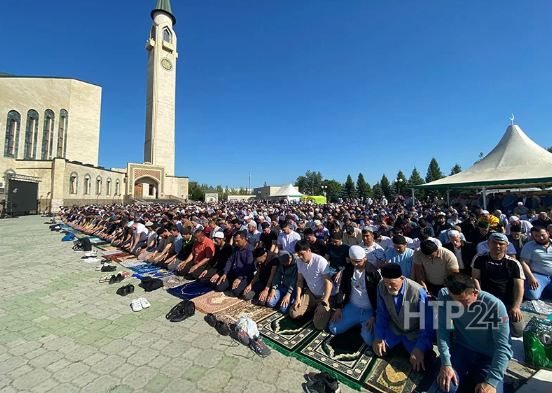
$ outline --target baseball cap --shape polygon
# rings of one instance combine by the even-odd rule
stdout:
[[[509,243],[507,236],[501,233],[492,233],[489,237],[490,240],[502,241],[508,243]]]

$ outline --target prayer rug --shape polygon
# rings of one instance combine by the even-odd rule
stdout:
[[[103,257],[111,256],[113,255],[120,254],[124,253],[124,251],[116,249],[117,250],[102,251],[101,253]]]
[[[177,297],[183,299],[191,300],[211,292],[213,290],[210,286],[196,282],[192,282],[179,286],[179,287],[167,289],[167,293]],[[197,308],[197,302],[196,304],[196,310]]]
[[[151,274],[155,273],[161,270],[162,269],[154,265],[149,264],[145,264],[143,265],[133,266],[127,267],[135,273],[140,275]]]
[[[273,308],[253,304],[249,301],[243,301],[238,299],[239,302],[218,312],[214,313],[218,320],[221,320],[229,324],[237,322],[240,317],[244,314],[251,319],[256,322],[257,322],[277,312]]]
[[[395,355],[389,355],[383,358],[376,358],[366,384],[370,387],[386,393],[410,393],[414,391],[417,385],[421,382],[424,377],[423,373],[413,371],[409,358],[404,354],[399,354]]]
[[[548,315],[552,313],[552,305],[550,302],[541,300],[527,300],[522,303],[520,309],[524,311],[544,315]]]
[[[293,352],[309,341],[313,334],[317,333],[312,322],[312,315],[304,316],[297,319],[293,319],[288,315],[282,314],[278,312],[264,319],[257,324],[258,330],[266,339],[267,344],[285,355],[289,356]]]
[[[164,288],[166,289],[175,288],[194,281],[195,280],[188,280],[181,276],[180,276],[170,275],[172,276],[162,278],[162,280],[164,284]]]
[[[103,251],[110,251],[119,250],[118,247],[110,245],[103,245],[105,246],[100,246],[99,249]]]
[[[149,273],[139,274],[137,273],[133,274],[133,278],[134,277],[141,280],[145,277],[157,278],[162,279],[168,277],[173,276],[173,273],[170,271],[162,269]]]
[[[146,262],[138,260],[134,260],[130,261],[124,261],[120,263],[123,266],[128,268],[132,267],[141,266],[146,264]]]
[[[200,311],[206,314],[211,313],[215,313],[225,309],[237,303],[242,302],[240,299],[233,297],[228,296],[221,292],[210,291],[210,292],[193,300],[196,306],[196,310]],[[209,286],[211,289],[213,288]]]
[[[292,355],[303,362],[322,371],[326,371],[334,375],[343,383],[359,391],[368,375],[373,354],[371,347],[365,344],[360,334],[360,324],[343,334],[335,335],[325,331],[321,331],[311,339],[313,340]]]
[[[95,236],[91,236],[90,238],[89,236],[89,239],[92,245],[96,245],[96,244],[104,242],[103,240]]]
[[[136,256],[132,254],[125,253],[123,254],[117,254],[113,256],[112,260],[115,262],[121,263],[124,262],[128,262],[137,261],[137,257]]]

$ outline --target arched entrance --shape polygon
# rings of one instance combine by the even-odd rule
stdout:
[[[155,179],[151,177],[147,176],[146,177],[142,177],[136,180],[134,184],[134,197],[136,198],[153,199],[157,199],[159,196],[159,182]]]

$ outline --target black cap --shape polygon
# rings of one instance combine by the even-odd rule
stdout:
[[[394,235],[396,236],[393,236],[392,240],[394,244],[405,245],[407,244],[407,242],[404,236],[398,235]]]
[[[400,265],[393,263],[385,263],[381,268],[381,274],[383,278],[389,279],[393,279],[400,278],[402,275],[402,271]]]

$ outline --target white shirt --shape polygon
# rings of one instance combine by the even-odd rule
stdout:
[[[297,270],[303,277],[310,291],[316,296],[323,296],[325,288],[325,283],[322,274],[330,274],[329,265],[326,259],[319,255],[312,253],[311,261],[308,264],[298,259],[297,266]]]
[[[247,230],[246,237],[247,240],[254,248],[256,245],[260,240],[261,233],[259,231],[255,230],[255,233],[252,233],[248,231]]]
[[[420,248],[421,241],[417,238],[414,238],[411,243],[408,243],[408,239],[407,242],[407,248],[410,248],[416,250]],[[438,247],[442,247],[442,244],[440,240],[432,237],[428,237],[428,240],[430,240],[435,243]]]
[[[351,295],[350,300],[352,304],[362,309],[366,310],[373,309],[366,289],[365,272],[364,268],[360,273],[357,269],[354,269],[353,275],[351,279]]]
[[[377,243],[385,250],[392,248],[393,248],[393,246],[392,239],[386,236],[381,236],[381,242]]]
[[[282,249],[289,252],[290,254],[294,254],[295,252],[295,245],[301,238],[299,234],[293,231],[292,231],[287,235],[283,232],[280,233],[277,240],[277,244],[282,246]]]
[[[148,230],[143,223],[138,223],[135,229],[135,235],[138,234],[139,236],[139,242],[142,242],[147,240],[148,236]]]
[[[363,248],[366,254],[367,260],[369,262],[377,268],[379,261],[385,262],[385,251],[380,244],[374,242],[372,246],[368,247],[363,242],[358,245]]]

